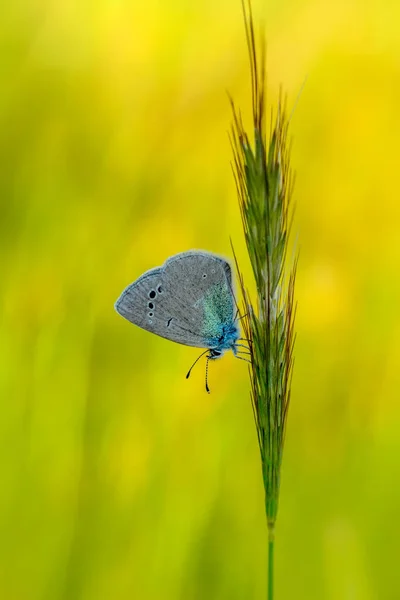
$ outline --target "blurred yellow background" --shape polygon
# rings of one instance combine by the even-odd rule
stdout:
[[[204,365],[197,366],[188,382],[184,376],[199,351],[155,337],[125,322],[112,307],[121,290],[144,271],[180,251],[198,247],[231,257],[230,235],[243,265],[246,259],[230,163],[229,129],[231,116],[226,91],[232,93],[249,123],[249,75],[240,0],[63,2],[46,0],[15,0],[2,7],[0,23],[0,197],[1,297],[0,392],[1,396],[0,597],[5,600],[260,599],[266,596],[266,541],[261,474],[245,364],[228,355],[210,366],[211,396],[204,391]],[[282,477],[276,548],[276,600],[398,600],[400,596],[399,554],[400,460],[400,316],[400,203],[399,198],[400,4],[389,0],[318,1],[270,0],[255,5],[256,21],[266,23],[270,101],[283,83],[292,106],[306,76],[307,80],[292,120],[292,163],[297,172],[295,225],[301,250],[297,287],[298,307],[296,361]]]

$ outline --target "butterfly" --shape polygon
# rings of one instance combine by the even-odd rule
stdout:
[[[238,343],[240,339],[235,298],[233,293],[231,267],[226,260],[212,253],[193,250],[178,254],[167,259],[163,265],[147,271],[125,289],[115,303],[116,312],[132,323],[146,330],[172,341],[185,345],[207,349],[195,360],[187,375],[188,379],[193,367],[201,357],[207,354],[206,371],[206,389],[209,393],[208,378],[208,361],[221,357],[226,350],[231,350],[237,358],[248,359],[238,356],[243,345]]]

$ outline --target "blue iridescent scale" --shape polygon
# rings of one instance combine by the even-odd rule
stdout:
[[[207,343],[208,347],[222,353],[225,350],[231,349],[236,355],[236,343],[239,339],[240,333],[234,318],[233,296],[226,283],[212,286],[206,293],[202,301],[204,316],[204,324],[202,330],[202,334]]]

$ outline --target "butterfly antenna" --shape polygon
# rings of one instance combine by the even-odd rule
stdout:
[[[208,384],[208,366],[210,358],[211,357],[207,356],[206,366],[205,375],[205,385],[207,393],[210,393],[210,390]]]
[[[191,372],[193,368],[203,355],[210,351],[208,349],[201,353],[197,358],[192,365],[189,370],[186,376],[186,378],[187,380],[190,376]]]

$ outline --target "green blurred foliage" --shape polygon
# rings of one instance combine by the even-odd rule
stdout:
[[[266,541],[261,474],[245,364],[229,356],[210,366],[211,396],[204,393],[204,369],[198,366],[189,382],[184,377],[198,351],[167,342],[129,325],[115,314],[112,306],[121,289],[146,269],[162,263],[170,254],[198,247],[230,256],[231,235],[245,271],[249,275],[230,164],[231,154],[227,136],[231,116],[226,89],[234,96],[248,121],[250,105],[247,56],[239,1],[159,2],[17,0],[3,5],[0,23],[0,235],[1,297],[0,392],[1,396],[0,597],[8,600],[255,599],[266,597]],[[276,554],[276,597],[310,600],[398,600],[400,593],[398,565],[400,485],[399,334],[400,204],[398,198],[400,71],[399,4],[389,0],[269,1],[267,6],[256,4],[256,17],[266,23],[270,101],[283,83],[292,106],[306,76],[307,81],[292,120],[293,164],[297,172],[295,229],[299,232],[300,251],[296,361],[283,470]]]

